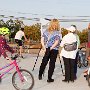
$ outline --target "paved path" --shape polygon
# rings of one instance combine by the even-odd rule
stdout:
[[[34,71],[32,71],[34,63],[36,59],[36,55],[25,54],[25,56],[24,54],[25,59],[21,59],[21,62],[19,64],[21,67],[22,68],[29,70],[33,75],[35,80],[35,84],[32,90],[90,90],[90,86],[89,88],[88,85],[84,77],[83,76],[83,72],[85,68],[84,68],[79,69],[78,67],[78,73],[77,77],[78,76],[77,80],[73,83],[69,82],[71,83],[66,83],[62,82],[62,79],[64,79],[64,75],[63,77],[62,74],[60,64],[58,58],[57,59],[55,71],[53,77],[55,80],[53,83],[47,83],[47,79],[48,65],[47,66],[45,70],[45,72],[44,76],[42,80],[38,80],[38,75],[39,67],[41,63],[42,57],[39,57],[35,68]],[[12,78],[10,77],[14,74],[8,74],[5,76],[4,77],[1,84],[0,85],[0,90],[15,90],[11,82]],[[2,66],[6,64],[6,62],[1,56],[0,65],[1,66]],[[13,71],[10,72],[13,73],[14,73],[14,69]]]

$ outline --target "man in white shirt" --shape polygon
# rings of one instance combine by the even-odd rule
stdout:
[[[75,30],[75,27],[71,26],[70,28],[67,28],[68,32],[68,34],[63,37],[61,42],[60,47],[62,47],[62,49],[60,55],[61,56],[63,57],[65,69],[65,79],[61,81],[66,82],[72,81],[73,82],[74,82],[74,78],[75,76],[74,71],[74,67],[76,55],[78,49],[76,48],[75,50],[69,51],[65,50],[64,45],[67,44],[72,44],[72,43],[77,41],[76,36],[72,33],[75,32],[76,28]]]
[[[22,57],[23,59],[22,52],[22,48],[23,50],[22,45],[22,37],[24,36],[25,41],[27,41],[27,39],[24,33],[24,28],[22,28],[16,33],[15,38],[15,42],[19,45],[20,49],[19,48],[20,57]]]

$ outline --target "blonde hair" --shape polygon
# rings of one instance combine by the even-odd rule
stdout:
[[[60,29],[59,21],[56,19],[52,19],[49,24],[48,29],[49,33],[51,31],[55,31],[55,30],[59,31]]]

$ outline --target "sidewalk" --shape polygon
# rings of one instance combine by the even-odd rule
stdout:
[[[83,68],[78,68],[77,80],[73,83],[72,82],[68,83],[65,83],[61,81],[64,79],[64,76],[62,75],[60,63],[58,58],[57,58],[55,71],[53,77],[55,81],[52,83],[47,83],[47,76],[48,78],[47,74],[48,70],[48,64],[45,70],[45,72],[44,76],[42,80],[38,80],[38,73],[42,58],[41,56],[39,57],[35,68],[34,67],[34,71],[32,71],[36,58],[37,55],[25,54],[24,57],[26,59],[21,59],[21,62],[19,64],[20,67],[28,70],[33,74],[35,82],[35,84],[32,90],[73,90],[71,89],[76,90],[90,90],[90,88],[87,83],[87,82],[83,76],[83,71],[86,69],[82,67]],[[11,81],[12,79],[12,75],[14,74],[8,74],[5,76],[4,77],[1,84],[0,85],[0,90],[15,90],[11,82],[13,81]],[[2,66],[6,64],[6,62],[1,56],[0,65],[1,66]],[[10,72],[13,73],[14,73],[14,69],[13,71]],[[62,63],[63,65],[63,62]]]

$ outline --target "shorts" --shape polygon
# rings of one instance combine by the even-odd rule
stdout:
[[[15,42],[20,46],[22,46],[22,40],[15,39]]]

